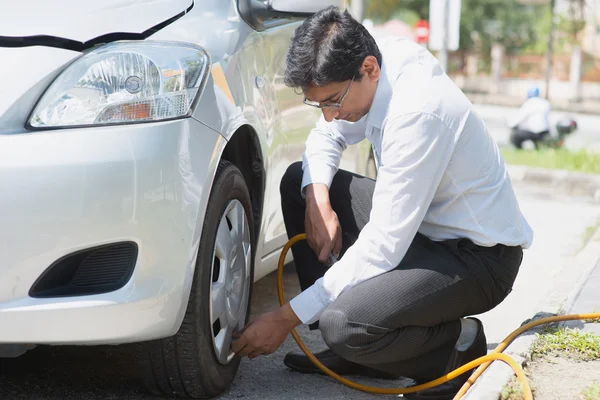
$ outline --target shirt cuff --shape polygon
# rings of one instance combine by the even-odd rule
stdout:
[[[329,304],[323,301],[318,292],[317,282],[302,292],[290,301],[290,305],[297,317],[301,320],[303,324],[311,324],[317,321],[322,313]]]
[[[302,181],[301,189],[301,193],[304,199],[305,187],[311,184],[320,183],[326,184],[329,189],[333,178],[337,171],[337,168],[323,163],[324,164],[318,163],[320,164],[309,164],[304,167]]]

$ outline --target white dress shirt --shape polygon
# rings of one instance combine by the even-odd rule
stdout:
[[[536,133],[549,132],[549,123],[550,103],[545,99],[538,97],[531,97],[521,107],[510,127],[517,127],[521,130]]]
[[[496,145],[471,103],[440,67],[436,59],[425,49],[412,41],[398,38],[387,38],[377,43],[383,55],[382,72],[369,113],[358,122],[334,121],[327,123],[322,117],[307,139],[303,162],[302,194],[306,185],[322,182],[329,187],[339,166],[340,158],[344,149],[366,138],[371,142],[378,169],[369,221],[341,259],[310,287],[291,300],[291,307],[304,324],[318,320],[324,309],[342,293],[357,284],[396,268],[403,258],[416,233],[420,232],[435,241],[467,237],[480,246],[493,246],[497,244],[527,248],[532,244],[533,232],[521,212],[502,158]]]

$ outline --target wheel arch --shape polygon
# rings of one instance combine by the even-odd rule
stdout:
[[[234,164],[241,172],[248,187],[251,199],[255,233],[255,239],[258,240],[261,226],[266,184],[266,174],[264,158],[259,137],[255,129],[249,125],[242,125],[232,135],[225,146],[221,155],[221,160],[226,160]]]
[[[173,326],[171,334],[175,334],[180,328],[191,293],[192,279],[195,273],[197,256],[201,241],[204,240],[202,229],[205,216],[205,209],[213,193],[214,183],[219,165],[222,160],[226,160],[232,163],[240,170],[249,190],[254,224],[254,241],[258,242],[260,237],[262,222],[263,204],[265,196],[266,172],[261,139],[258,132],[249,124],[243,124],[225,134],[217,133],[221,139],[221,143],[218,142],[210,162],[211,166],[205,181],[205,192],[198,215],[199,221],[195,224],[200,234],[191,251],[195,254],[190,255],[193,259],[190,265],[191,269],[186,277],[185,288],[182,294],[178,318]],[[254,243],[253,248],[255,261],[258,253],[258,246]]]

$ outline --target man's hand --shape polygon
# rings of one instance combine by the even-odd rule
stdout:
[[[246,326],[240,334],[234,334],[234,338],[238,337],[232,344],[231,349],[237,354],[242,357],[247,356],[252,360],[260,355],[266,355],[274,352],[278,349],[292,329],[301,324],[301,322],[288,303],[278,310],[261,315],[260,317]]]
[[[317,256],[320,262],[325,263],[332,252],[337,258],[342,248],[342,233],[340,224],[337,215],[333,210],[330,203],[328,187],[323,184],[311,184],[306,187],[306,201],[305,230],[308,244]]]

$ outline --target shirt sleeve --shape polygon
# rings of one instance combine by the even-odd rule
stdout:
[[[291,300],[290,305],[301,321],[306,324],[315,322],[328,305],[342,293],[353,286],[393,269],[400,263],[417,232],[445,171],[453,152],[457,136],[438,117],[425,113],[411,113],[388,122],[383,132],[381,158],[381,162],[375,187],[369,221],[360,233],[356,241],[346,252],[344,256],[310,287]]]
[[[365,124],[363,120],[356,123],[350,123],[342,121],[334,121],[327,123],[322,115],[316,126],[311,132],[308,137],[305,146],[305,151],[303,155],[303,175],[301,191],[304,196],[304,188],[309,185],[315,183],[322,183],[330,187],[333,178],[339,167],[343,151],[347,148],[349,144],[354,144],[359,142],[365,138]]]

